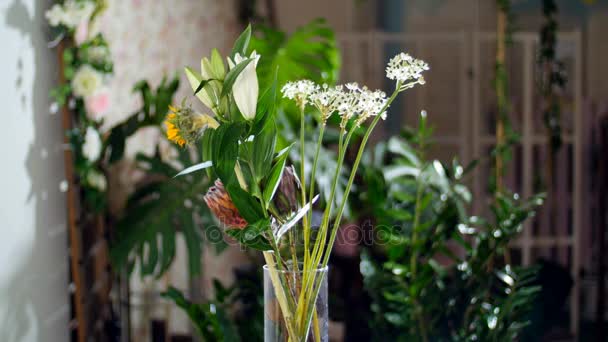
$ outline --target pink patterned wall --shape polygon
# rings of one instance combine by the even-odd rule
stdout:
[[[126,117],[140,107],[140,99],[132,94],[131,89],[137,80],[148,79],[154,87],[158,84],[164,75],[171,77],[179,73],[181,84],[176,100],[180,101],[191,94],[191,89],[182,71],[184,66],[189,65],[198,68],[201,57],[209,54],[212,48],[217,47],[222,52],[229,50],[233,40],[240,29],[236,19],[233,1],[201,0],[172,0],[168,1],[124,0],[109,0],[107,10],[101,20],[101,30],[109,41],[115,66],[115,73],[110,83],[112,108],[106,117],[106,128]],[[154,145],[153,141],[158,133],[154,129],[133,138],[127,149],[129,155],[133,155],[135,151],[148,150]]]

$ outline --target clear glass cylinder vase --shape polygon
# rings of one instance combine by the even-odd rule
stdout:
[[[319,291],[315,299],[314,294],[303,298],[300,295],[302,291],[302,281],[304,277],[303,271],[290,269],[284,270],[277,270],[265,264],[264,268],[264,342],[302,342],[306,341],[329,342],[328,291],[328,267],[312,270],[309,277]],[[302,316],[302,312],[298,313],[295,308],[303,300],[314,304],[314,309],[310,310],[308,315]],[[286,316],[293,322],[297,321],[297,317],[311,317],[300,321],[304,323],[297,328],[292,328],[291,337],[287,325]],[[292,303],[291,307],[288,302]]]

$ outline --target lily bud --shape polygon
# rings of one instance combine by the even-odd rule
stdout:
[[[256,67],[260,56],[254,51],[250,56],[253,60],[243,69],[236,79],[232,88],[234,99],[239,110],[246,120],[252,120],[255,118],[259,89]],[[231,70],[237,65],[246,59],[246,58],[237,53],[234,58],[234,61],[228,58],[228,63]]]
[[[242,218],[226,190],[225,189],[222,182],[219,179],[215,181],[215,185],[209,188],[208,192],[204,197],[206,204],[219,221],[227,226],[227,227],[241,229],[245,228],[248,224],[246,220]]]
[[[279,212],[286,215],[297,210],[298,208],[298,202],[297,200],[301,185],[294,168],[291,164],[290,166],[285,167],[281,180],[273,201]]]

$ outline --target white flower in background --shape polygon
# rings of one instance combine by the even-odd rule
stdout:
[[[111,58],[109,49],[105,46],[94,46],[89,48],[88,48],[86,53],[88,58],[91,62],[98,63],[104,63]]]
[[[319,90],[319,86],[312,81],[308,80],[301,80],[294,82],[289,82],[284,85],[282,89],[283,97],[288,99],[295,100],[300,106],[305,106],[309,100],[309,97],[318,90]]]
[[[106,178],[104,174],[95,170],[92,170],[88,172],[86,181],[91,187],[95,188],[100,191],[104,192],[107,188],[107,182]]]
[[[236,79],[236,80],[232,88],[234,98],[238,108],[245,119],[250,120],[254,119],[256,114],[256,110],[259,88],[256,70],[257,64],[260,56],[254,51],[249,58],[253,59],[243,70]],[[228,58],[228,62],[230,69],[232,69],[247,58],[243,57],[237,53],[234,58],[234,61]]]
[[[101,139],[99,134],[95,128],[89,126],[86,131],[84,139],[84,142],[82,146],[82,152],[86,159],[92,161],[96,161],[100,157],[102,145]]]
[[[62,23],[63,23],[63,19],[65,15],[63,8],[60,4],[55,4],[50,9],[46,11],[45,16],[49,22],[51,26],[57,26]]]
[[[73,78],[71,84],[75,95],[81,97],[85,97],[93,95],[102,86],[103,80],[102,74],[89,65],[83,65],[78,69]]]
[[[400,53],[391,59],[388,64],[386,70],[387,78],[400,82],[404,85],[408,85],[408,88],[416,84],[424,84],[424,79],[422,75],[423,72],[429,70],[429,66],[426,62],[414,58],[408,54]]]
[[[57,26],[61,24],[69,28],[75,28],[80,24],[89,20],[95,10],[95,3],[91,1],[83,1],[67,0],[62,5],[56,4],[44,14],[51,25],[52,26]]]

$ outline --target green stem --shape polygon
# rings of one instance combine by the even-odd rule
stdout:
[[[305,107],[302,103],[300,106],[300,167],[301,189],[301,196],[302,206],[306,206],[306,187],[305,164],[305,118],[304,111]],[[303,230],[305,232],[310,230],[307,216],[306,215],[302,218]],[[309,249],[309,244],[308,239],[305,238],[304,245],[305,243],[304,249],[305,251],[304,253],[305,265],[308,258],[307,252]]]
[[[317,143],[311,174],[309,190],[309,203],[311,203],[311,208],[308,213],[308,222],[312,222],[312,202],[314,195],[315,178],[318,160],[319,155],[323,140],[326,125],[322,122]],[[310,236],[310,226],[309,229],[305,230],[305,239],[308,240]]]
[[[328,263],[336,236],[349,194],[363,154],[366,145],[372,132],[382,116],[377,115],[368,128],[364,136],[358,151],[357,156],[350,175],[336,219],[332,228],[330,241],[325,252],[320,268],[326,267]],[[393,101],[401,90],[401,84],[398,82],[393,93],[383,108],[378,112],[380,113],[384,112]],[[308,298],[316,299],[320,290],[324,274],[320,273],[320,278],[316,286],[312,283],[313,289],[313,296]],[[313,311],[309,309],[307,313],[307,321],[309,321]],[[343,148],[342,158],[343,157],[348,146],[347,142]],[[346,139],[348,141],[354,130],[353,128]],[[334,188],[337,181],[337,177],[334,181]],[[339,167],[342,162],[339,160]],[[327,205],[331,207],[331,202]]]
[[[342,201],[332,228],[330,241],[323,260],[322,267],[327,265],[340,223],[347,201],[353,183],[365,148],[371,134],[381,117],[380,115],[377,115],[368,128],[364,136],[358,151],[343,197]],[[398,82],[395,89],[380,113],[384,112],[394,100],[400,91],[401,86]]]

